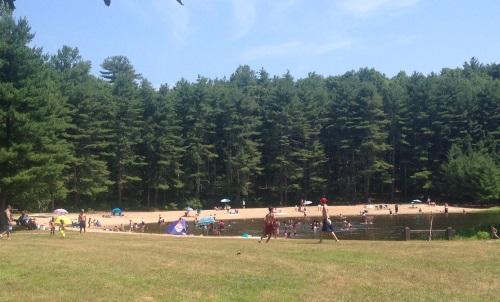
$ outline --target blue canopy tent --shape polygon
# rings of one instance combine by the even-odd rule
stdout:
[[[115,208],[112,210],[112,214],[115,216],[120,216],[122,214],[122,210],[119,208]]]
[[[199,218],[197,222],[197,226],[207,226],[216,222],[215,218],[211,216],[206,216],[208,217],[203,217]]]
[[[185,220],[181,218],[181,219],[178,220],[173,222],[167,227],[166,232],[167,234],[176,235],[186,235],[187,233],[187,225]]]

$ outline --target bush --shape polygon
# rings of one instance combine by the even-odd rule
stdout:
[[[480,231],[476,233],[476,237],[481,240],[485,240],[490,239],[490,234],[488,232],[482,231]]]
[[[164,206],[165,210],[177,210],[178,208],[178,204],[174,202],[170,202],[170,203]]]
[[[454,199],[465,201],[468,200],[474,200],[482,202],[491,202],[500,199],[500,167],[495,161],[495,157],[484,151],[473,151],[463,152],[457,145],[453,145],[448,154],[448,161],[441,166],[442,177],[440,187],[442,193]]]

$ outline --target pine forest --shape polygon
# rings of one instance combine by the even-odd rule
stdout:
[[[226,197],[238,208],[244,199],[247,207],[296,204],[299,199],[316,200],[323,196],[339,203],[357,203],[369,200],[404,201],[431,196],[433,199],[472,204],[499,203],[500,197],[500,63],[481,63],[477,58],[467,59],[461,68],[446,68],[431,74],[401,72],[391,78],[373,69],[365,68],[332,77],[312,73],[299,80],[289,73],[277,76],[242,65],[226,78],[206,78],[201,76],[193,83],[181,78],[173,87],[165,84],[156,88],[134,69],[133,63],[125,56],[110,56],[100,64],[100,76],[91,74],[91,63],[82,58],[77,47],[62,46],[57,53],[49,54],[31,44],[34,35],[26,19],[15,20],[11,13],[3,11],[0,26],[0,208],[9,203],[23,209],[44,210],[59,206],[71,209],[88,208],[105,210],[117,207],[128,209],[151,209],[210,208]]]

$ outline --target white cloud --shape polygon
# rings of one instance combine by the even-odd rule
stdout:
[[[369,15],[381,10],[396,10],[402,8],[412,6],[416,4],[421,0],[340,0],[340,6],[349,12],[358,15]]]
[[[290,57],[302,55],[305,56],[311,56],[323,55],[337,50],[349,48],[352,44],[352,40],[343,40],[339,41],[328,41],[321,43],[308,43],[300,41],[291,41],[279,44],[263,45],[251,49],[243,53],[242,59],[247,60],[253,60],[270,58],[275,57]]]
[[[254,1],[248,0],[233,0],[232,2],[234,23],[235,25],[235,38],[242,38],[251,31],[255,24],[257,17],[257,10],[255,6]]]

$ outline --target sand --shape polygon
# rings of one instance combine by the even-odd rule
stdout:
[[[124,211],[122,216],[110,216],[110,212],[98,212],[86,213],[87,219],[97,219],[102,223],[102,228],[119,227],[123,224],[124,226],[128,226],[130,222],[139,224],[142,220],[146,223],[157,223],[160,216],[167,222],[173,221],[183,217],[189,221],[195,219],[196,212],[191,212],[185,218],[185,211],[169,211],[147,212],[128,212]],[[202,210],[200,216],[201,217],[213,215],[220,220],[256,219],[263,218],[269,210],[266,208],[249,208],[245,209],[237,209],[239,214],[231,214],[225,210]],[[359,205],[329,205],[329,213],[332,217],[341,215],[352,216],[359,215],[363,210],[368,209],[368,215],[389,215],[389,209],[394,212],[394,204],[388,204],[388,209],[377,209],[373,206]],[[444,213],[444,206],[440,205],[432,206],[425,204],[399,204],[399,210],[398,214],[418,214],[420,208],[423,214],[437,213]],[[304,213],[298,211],[293,207],[281,207],[276,209],[276,217],[281,218],[287,218],[304,217]],[[53,215],[50,213],[37,213],[29,215],[37,218],[37,223],[43,225],[48,225],[49,220]],[[306,210],[307,217],[321,217],[321,211],[316,205],[306,206]],[[478,211],[478,209],[449,206],[448,213],[458,213]],[[79,213],[70,213],[66,216],[73,220],[77,219]]]

